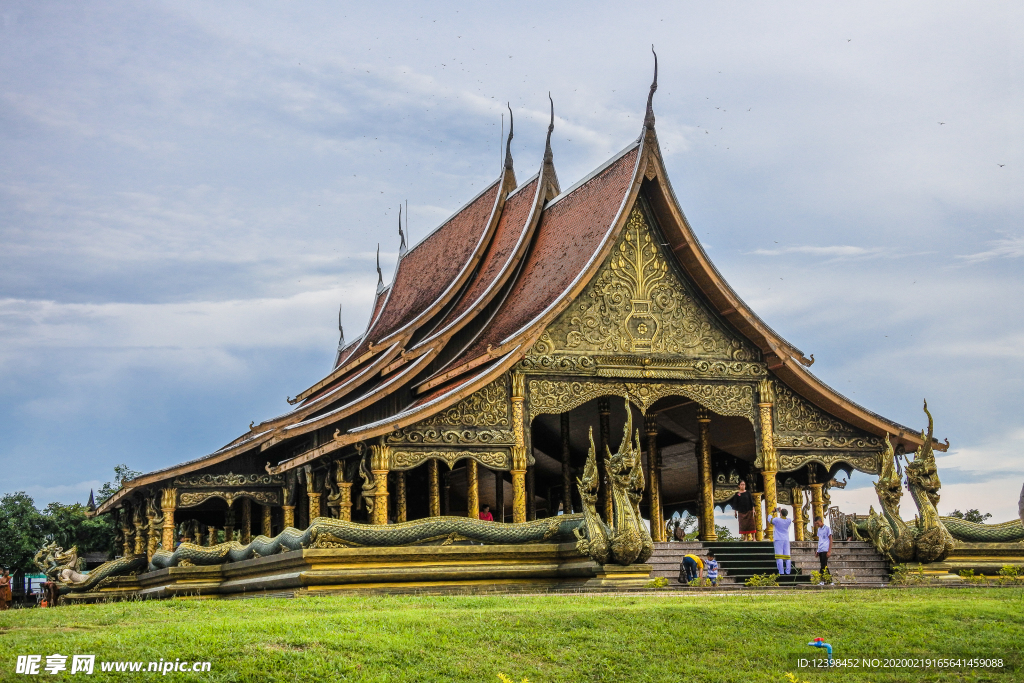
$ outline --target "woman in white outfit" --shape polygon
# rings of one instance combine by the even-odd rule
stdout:
[[[791,561],[789,531],[793,522],[787,518],[788,510],[775,508],[769,515],[769,521],[774,527],[773,535],[775,556],[778,574],[791,574]]]

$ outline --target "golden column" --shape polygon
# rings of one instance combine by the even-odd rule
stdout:
[[[163,549],[173,553],[175,545],[175,514],[177,498],[177,492],[175,488],[166,488],[162,490],[161,505],[161,509],[163,513],[162,545]]]
[[[392,451],[386,444],[382,436],[379,443],[371,446],[370,466],[374,483],[373,506],[371,523],[375,525],[388,525],[388,475],[391,467]]]
[[[794,541],[805,541],[804,533],[805,529],[802,509],[803,497],[802,489],[798,486],[793,486],[790,492],[793,512]]]
[[[824,512],[822,490],[823,484],[819,483],[808,484],[812,494],[812,507],[814,517],[820,517],[824,518]],[[812,526],[814,520],[812,519]]]
[[[217,529],[213,526],[208,526],[208,531],[207,546],[214,546],[218,544]]]
[[[598,401],[600,436],[600,450],[596,457],[599,477],[598,504],[599,511],[603,511],[605,521],[610,524],[613,517],[613,501],[610,492],[609,481],[604,459],[610,448],[610,402],[608,397],[600,397]]]
[[[235,512],[233,508],[233,500],[228,501],[228,508],[225,513],[225,524],[224,528],[225,542],[231,543],[234,539],[234,534],[236,518],[235,517]]]
[[[352,482],[343,481],[339,481],[338,484],[340,494],[339,509],[339,518],[344,521],[351,521],[351,512],[353,504],[351,494]]]
[[[429,511],[430,517],[437,517],[441,516],[441,507],[440,492],[439,473],[438,460],[432,457],[428,462]]]
[[[316,476],[311,466],[306,465],[305,468],[306,489],[308,501],[308,524],[311,524],[313,520],[321,516],[321,492],[316,489]]]
[[[649,486],[650,490],[649,501],[651,530],[652,540],[656,542],[667,542],[666,531],[660,491],[661,487],[661,454],[657,444],[657,415],[652,412],[646,415],[645,422],[645,428],[647,439]]]
[[[252,512],[252,506],[250,498],[242,498],[241,503],[241,515],[240,542],[244,545],[251,542]]]
[[[399,471],[395,473],[395,484],[396,506],[395,520],[399,523],[407,521],[406,478],[404,471]]]
[[[697,411],[699,434],[697,459],[700,496],[699,540],[711,542],[718,540],[714,525],[714,497],[711,454],[710,431],[710,412],[701,405]]]
[[[511,469],[513,488],[513,523],[523,523],[527,521],[526,498],[526,477],[527,461],[524,416],[525,379],[523,373],[513,372],[511,376],[512,391],[511,396],[513,419],[513,432],[515,444],[511,449]]]
[[[562,413],[560,417],[560,426],[562,446],[561,468],[562,478],[562,508],[564,514],[570,514],[573,510],[572,496],[573,486],[571,472],[570,418],[569,413]]]
[[[764,484],[765,510],[768,515],[777,507],[776,476],[778,469],[778,457],[774,444],[774,432],[772,410],[774,395],[771,380],[765,379],[759,382],[759,393],[760,399],[759,406],[762,447],[761,460],[761,467]],[[768,523],[764,528],[764,537],[768,540],[773,540],[773,527]]]
[[[504,512],[505,508],[504,497],[504,479],[502,470],[493,470],[495,485],[495,504],[493,512],[493,517],[496,522],[504,522]]]
[[[272,537],[272,508],[270,504],[261,505],[262,509],[262,517],[261,534],[268,538]]]
[[[134,554],[134,530],[131,518],[131,507],[130,503],[126,503],[121,511],[120,521],[123,538],[122,552],[123,556],[128,557]]]
[[[467,483],[467,516],[474,519],[479,519],[479,488],[478,469],[477,462],[472,459],[467,459],[466,463]]]
[[[764,540],[764,534],[763,527],[764,523],[762,507],[762,493],[751,493],[754,504],[753,512],[756,532],[755,533],[755,540],[760,541]]]
[[[143,504],[140,502],[135,508],[133,519],[133,524],[135,529],[134,550],[134,555],[144,555],[147,551],[146,526],[146,521],[143,512]]]

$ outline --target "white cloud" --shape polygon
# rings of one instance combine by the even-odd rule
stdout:
[[[809,255],[840,258],[873,257],[887,255],[887,250],[879,247],[870,248],[843,245],[839,246],[795,246],[770,249],[757,249],[749,253],[762,256],[775,256],[787,254],[805,254]]]
[[[972,254],[957,256],[969,263],[978,263],[998,258],[1017,258],[1024,257],[1024,236],[1016,236],[989,242],[991,248],[985,251]]]

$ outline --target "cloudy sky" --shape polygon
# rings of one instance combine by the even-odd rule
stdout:
[[[356,3],[56,2],[0,2],[0,464],[4,491],[27,490],[38,502],[84,500],[121,462],[143,472],[206,454],[286,406],[284,400],[323,376],[334,358],[338,303],[350,338],[362,331],[376,280],[373,253],[379,241],[387,277],[397,256],[396,208],[408,199],[414,243],[498,174],[504,102],[515,111],[514,159],[521,179],[540,164],[550,90],[556,106],[555,163],[565,188],[638,136],[651,72],[650,44],[660,53],[657,127],[678,199],[718,267],[764,320],[817,361],[813,372],[854,400],[903,424],[924,426],[921,398],[928,397],[939,436],[953,443],[938,463],[944,485],[941,511],[977,506],[1002,521],[1013,517],[1024,474],[1024,282],[1024,104],[1021,3],[768,3],[477,3]],[[858,475],[836,499],[845,509],[864,511],[875,500],[869,477]]]

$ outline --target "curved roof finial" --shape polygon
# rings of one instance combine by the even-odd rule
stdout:
[[[511,154],[510,147],[513,136],[513,115],[509,103],[508,107],[510,115],[510,128],[507,140],[505,159],[505,170],[512,170],[513,166],[513,160]]]
[[[345,345],[344,332],[342,322],[342,304],[339,304],[338,317],[338,326],[340,338],[339,343],[339,351],[343,349]]]
[[[398,229],[400,237],[400,251],[404,252],[407,246],[406,241],[405,235],[402,229],[402,207],[400,203],[399,210],[398,225]]]
[[[652,43],[652,52],[654,55],[655,66],[654,67],[654,77],[650,88],[645,119],[644,124],[645,128],[653,130],[655,125],[655,118],[653,110],[653,97],[657,89],[657,75],[658,71],[657,56]]]
[[[554,122],[553,101],[549,90],[550,113],[551,111],[546,141],[546,145],[544,155],[544,163],[550,163],[553,159],[553,155],[551,147],[551,136],[554,129]]]
[[[382,269],[381,271],[379,256],[379,242],[377,246],[376,257],[376,268],[378,276],[378,290],[383,286]]]

